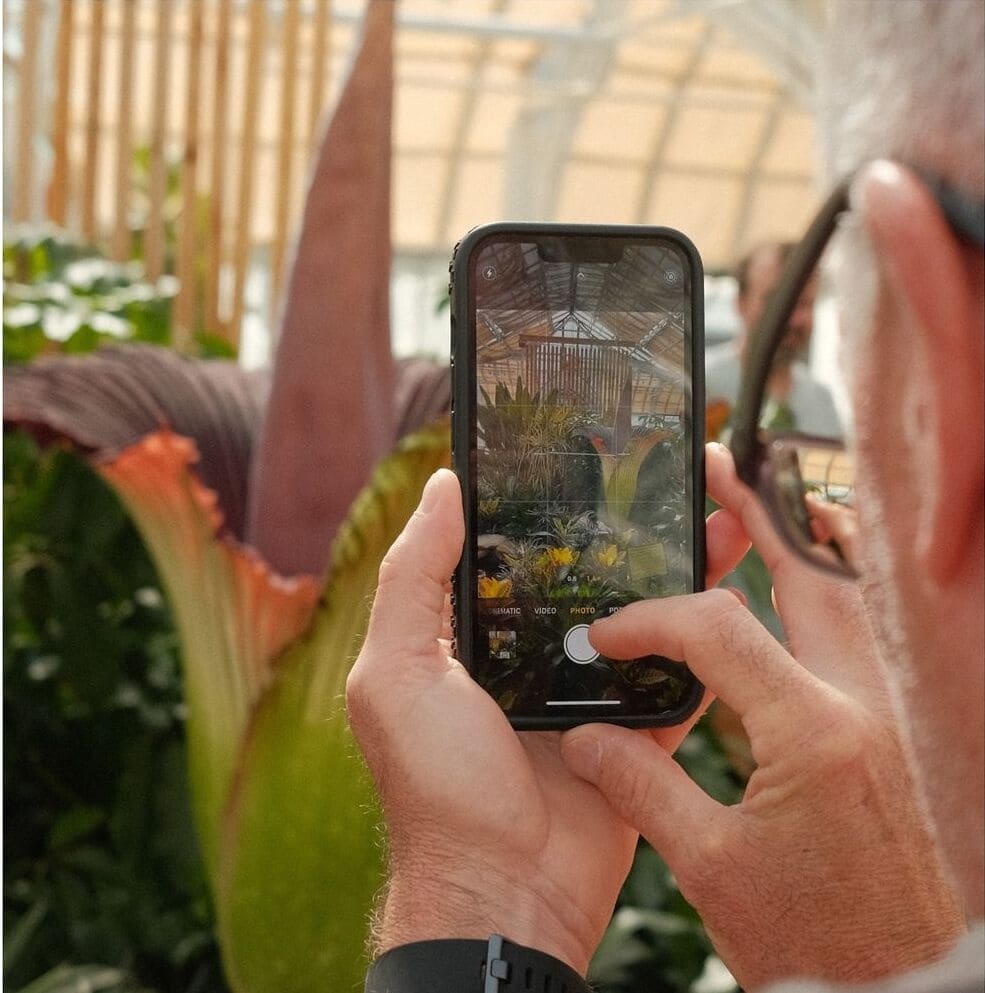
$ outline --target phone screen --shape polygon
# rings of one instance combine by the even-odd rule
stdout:
[[[469,309],[474,352],[474,461],[471,475],[473,594],[470,671],[508,713],[528,720],[565,723],[607,715],[614,719],[656,717],[691,709],[701,688],[681,663],[656,657],[616,662],[600,656],[588,640],[588,625],[638,599],[692,593],[704,551],[696,540],[695,457],[693,386],[695,259],[675,237],[503,236],[483,239],[469,257]]]

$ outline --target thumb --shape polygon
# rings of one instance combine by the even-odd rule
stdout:
[[[377,653],[405,656],[409,653],[433,653],[436,641],[441,635],[447,585],[460,557],[464,538],[461,492],[457,477],[448,469],[440,469],[430,477],[423,491],[419,505],[381,563],[378,583],[365,643]]]
[[[570,770],[596,787],[619,815],[649,841],[675,873],[685,874],[687,865],[700,858],[698,847],[725,810],[690,779],[681,767],[647,733],[609,725],[584,725],[562,735],[561,756]]]

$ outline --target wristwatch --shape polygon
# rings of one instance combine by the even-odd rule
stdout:
[[[364,993],[523,993],[548,990],[552,993],[591,993],[590,988],[578,973],[559,960],[545,953],[511,942],[495,933],[487,940],[442,939],[411,943],[391,949],[374,962],[367,975]]]

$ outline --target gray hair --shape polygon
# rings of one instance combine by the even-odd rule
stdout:
[[[829,34],[818,77],[820,142],[829,184],[870,159],[887,158],[928,169],[975,198],[985,197],[985,4],[980,0],[838,0],[832,5]]]

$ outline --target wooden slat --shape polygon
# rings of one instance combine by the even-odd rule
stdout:
[[[236,219],[237,226],[234,259],[233,313],[230,325],[230,338],[234,343],[238,343],[244,306],[244,293],[251,246],[251,230],[254,163],[257,152],[256,133],[261,77],[264,59],[264,38],[266,25],[264,0],[249,0],[249,35],[240,152],[239,186]]]
[[[155,68],[150,164],[149,203],[145,239],[145,262],[148,279],[155,280],[164,272],[165,240],[163,212],[166,193],[167,165],[165,158],[167,103],[170,62],[170,42],[173,4],[172,0],[158,0],[156,33]]]
[[[17,94],[18,101],[15,176],[12,209],[12,217],[15,222],[27,222],[30,218],[34,187],[34,143],[36,123],[38,49],[41,17],[43,10],[40,4],[29,3],[22,9],[22,30],[23,48],[18,75]]]
[[[309,138],[308,147],[308,156],[309,160],[313,157],[320,137],[319,128],[325,96],[325,80],[327,72],[328,56],[329,0],[315,0],[314,19],[314,30],[312,48],[312,61],[310,73],[310,85],[308,127]]]
[[[133,54],[135,35],[135,11],[138,4],[133,0],[117,0],[120,17],[120,72],[118,92],[118,118],[115,136],[116,144],[116,197],[114,230],[111,248],[112,257],[120,261],[126,261],[131,255],[131,235],[129,225],[129,212],[131,184],[133,89],[134,85]]]
[[[96,203],[96,190],[99,161],[99,138],[102,86],[102,54],[104,43],[104,21],[105,7],[101,0],[89,3],[89,57],[88,61],[86,135],[82,190],[81,217],[82,234],[87,241],[95,243],[97,236]]]
[[[225,257],[224,246],[224,223],[226,153],[227,135],[226,123],[228,91],[229,47],[231,0],[219,0],[216,14],[214,52],[214,87],[211,172],[209,191],[209,246],[206,275],[205,302],[205,330],[211,333],[224,334],[219,307],[220,275]]]
[[[288,3],[284,10],[280,88],[281,104],[280,116],[281,128],[279,140],[277,175],[277,189],[270,276],[270,320],[272,325],[279,315],[279,307],[286,247],[288,237],[293,186],[295,94],[300,4]]]
[[[174,345],[181,350],[189,346],[195,322],[196,282],[197,162],[199,151],[199,85],[202,43],[203,7],[201,0],[190,0],[188,9],[189,19],[187,51],[188,57],[186,78],[185,133],[181,178],[181,192],[182,204],[176,264],[179,286],[175,307]]]
[[[71,0],[61,0],[58,10],[59,19],[55,58],[56,89],[53,113],[52,139],[53,161],[51,178],[47,193],[47,213],[49,218],[63,228],[66,224],[70,191],[68,143],[69,120],[69,97],[72,83],[71,74],[73,41],[74,37],[73,16],[74,5]]]

